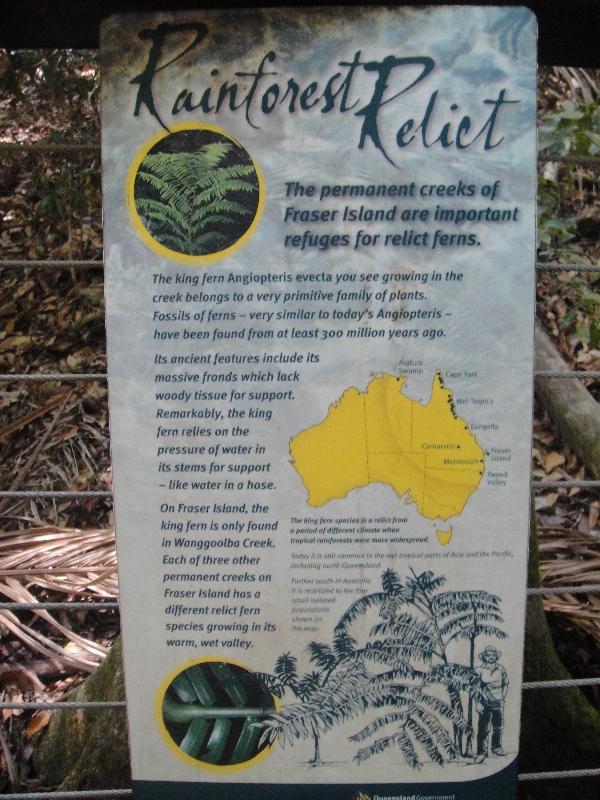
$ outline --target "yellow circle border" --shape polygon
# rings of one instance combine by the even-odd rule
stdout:
[[[237,139],[220,127],[207,123],[186,122],[172,127],[167,131],[161,131],[145,142],[136,154],[129,169],[126,180],[126,203],[134,228],[140,237],[151,250],[162,257],[195,266],[200,266],[221,260],[244,246],[253,235],[257,227],[265,207],[266,193],[264,175],[252,155]],[[211,254],[196,256],[178,252],[167,247],[156,240],[145,227],[136,208],[134,189],[138,170],[143,160],[155,145],[172,134],[186,130],[207,130],[222,136],[235,144],[246,152],[254,168],[258,183],[259,196],[254,218],[240,238],[226,248]]]
[[[203,663],[224,663],[234,665],[254,675],[254,671],[241,662],[228,658],[207,656],[189,660],[173,669],[161,683],[157,692],[154,709],[159,731],[164,741],[170,750],[182,760],[194,767],[221,774],[240,771],[256,765],[268,756],[273,746],[272,744],[267,746],[251,759],[235,765],[216,765],[203,762],[183,752],[171,737],[164,722],[162,711],[163,700],[166,692],[172,682],[177,676],[191,667]],[[272,695],[276,712],[279,708],[280,702]]]

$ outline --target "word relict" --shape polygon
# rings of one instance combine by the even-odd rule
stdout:
[[[242,111],[249,126],[257,128],[257,114],[268,116],[278,109],[294,114],[319,109],[321,114],[353,112],[356,117],[363,118],[357,148],[363,149],[368,140],[390,163],[395,164],[383,144],[390,132],[380,130],[380,110],[396,103],[435,71],[435,60],[428,55],[404,57],[390,54],[377,61],[363,58],[361,49],[351,59],[337,62],[341,70],[321,81],[308,78],[285,77],[278,81],[279,73],[273,68],[278,54],[271,49],[263,57],[254,72],[234,72],[235,80],[216,81],[221,72],[216,68],[210,70],[209,86],[195,90],[183,86],[171,103],[171,115],[176,116],[182,112],[216,114],[223,110]],[[519,103],[519,99],[508,99],[506,87],[497,89],[496,96],[479,98],[477,112],[464,113],[456,101],[441,100],[438,88],[431,92],[421,111],[404,119],[395,130],[394,137],[398,149],[410,146],[453,148],[464,151],[479,142],[484,151],[495,150],[505,139],[496,129],[505,106]],[[210,35],[207,24],[191,22],[177,25],[162,23],[155,28],[144,31],[144,38],[152,42],[144,70],[131,80],[138,88],[133,115],[137,117],[144,106],[166,131],[163,108],[158,108],[153,92],[153,81],[157,74],[171,67],[185,55],[200,45]],[[195,34],[193,41],[164,63],[166,45],[171,35],[179,36],[183,30]],[[369,92],[366,104],[357,93]]]

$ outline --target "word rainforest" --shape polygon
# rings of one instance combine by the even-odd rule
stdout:
[[[270,50],[264,56],[254,72],[234,72],[236,81],[215,82],[220,73],[216,67],[210,71],[210,87],[197,89],[182,88],[173,100],[170,111],[173,117],[183,112],[201,112],[205,114],[217,114],[223,110],[243,111],[247,124],[256,129],[258,113],[267,116],[279,108],[291,114],[319,109],[322,114],[351,112],[363,119],[357,148],[363,149],[368,139],[390,163],[394,163],[387,151],[386,131],[381,132],[380,112],[384,107],[399,103],[400,99],[428,78],[435,69],[435,61],[429,56],[402,57],[387,55],[379,61],[363,60],[361,50],[356,51],[351,60],[337,62],[341,69],[322,82],[308,78],[303,81],[294,77],[278,79],[279,73],[273,68],[277,59],[277,52]],[[412,146],[467,149],[478,143],[484,151],[495,150],[505,139],[497,129],[502,108],[520,101],[506,98],[507,88],[500,88],[495,97],[482,98],[476,118],[463,113],[456,102],[442,102],[438,90],[433,90],[419,113],[403,119],[393,134],[398,148]],[[156,28],[142,31],[139,38],[152,42],[144,70],[130,82],[139,86],[133,115],[137,117],[144,106],[165,130],[164,109],[157,107],[153,92],[153,79],[199,45],[208,35],[208,26],[202,23],[184,23],[177,25],[161,23]],[[192,42],[159,66],[167,41],[172,33],[179,37],[183,31],[195,34]],[[370,93],[366,103],[354,93],[358,82]]]

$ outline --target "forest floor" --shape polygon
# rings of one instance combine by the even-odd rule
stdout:
[[[1,143],[65,142],[97,145],[99,141],[98,82],[93,53],[54,51],[8,54],[0,53],[0,244],[3,260],[102,260],[102,237],[99,150],[62,154],[35,151],[3,152]],[[108,490],[111,486],[106,380],[66,383],[55,380],[33,382],[0,383],[0,486],[12,490]],[[113,598],[117,595],[112,510],[108,500],[0,499],[0,600],[68,600]],[[0,373],[105,373],[103,269],[63,269],[12,267],[0,268]],[[0,700],[56,699],[77,684],[100,660],[118,632],[118,616],[111,609],[53,614],[0,610]],[[539,492],[536,497],[544,586],[600,583],[600,494],[574,488]],[[600,273],[546,272],[539,273],[536,313],[569,366],[581,370],[600,370]],[[586,166],[557,166],[544,191],[554,192],[551,220],[540,253],[541,260],[600,264],[600,224],[577,228],[576,220],[600,213],[597,172]],[[561,595],[545,600],[557,649],[571,672],[580,677],[600,676],[600,595]],[[30,767],[30,737],[48,722],[48,713],[2,709],[0,737],[12,746],[0,756],[0,792],[10,785],[16,771],[24,785],[33,790],[38,785]],[[585,471],[540,406],[535,409],[532,457],[533,479],[585,478]],[[599,101],[595,74],[582,90],[583,76],[549,69],[542,76],[540,119],[560,112],[571,103],[589,106]],[[593,395],[600,400],[600,380],[584,381]],[[600,694],[592,687],[587,694],[600,709]]]

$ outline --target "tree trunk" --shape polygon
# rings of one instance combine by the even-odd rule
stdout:
[[[522,720],[519,765],[519,772],[530,772],[593,768],[600,767],[600,716],[578,688],[550,690],[524,690],[523,695]],[[556,654],[540,597],[531,597],[528,602],[526,628],[524,681],[536,681],[570,679],[570,675]],[[596,796],[598,789],[598,778],[548,780],[520,783],[519,800],[579,800]],[[539,558],[535,518],[532,510],[529,569],[529,586],[539,586]]]
[[[309,763],[317,765],[321,763],[320,750],[320,746],[319,737],[317,733],[313,734],[314,749],[314,753],[313,758]]]
[[[469,694],[468,699],[468,709],[467,716],[468,732],[466,738],[465,756],[470,758],[473,754],[474,731],[473,727],[474,721],[474,713],[473,715],[474,706],[473,696]],[[470,666],[473,671],[474,669],[475,655],[475,641],[476,637],[474,635],[470,637]]]
[[[34,760],[37,771],[46,786],[57,786],[61,791],[128,787],[130,783],[129,753],[124,709],[107,708],[85,711],[77,709],[53,712],[50,723],[38,737],[35,743]],[[119,638],[113,645],[109,654],[101,666],[67,699],[73,701],[124,700],[124,694],[121,643]]]
[[[583,463],[593,479],[600,479],[600,406],[578,379],[536,378],[536,394],[546,407],[563,439],[572,447]],[[536,324],[535,338],[536,358],[536,369],[567,372],[569,368],[546,333]]]

